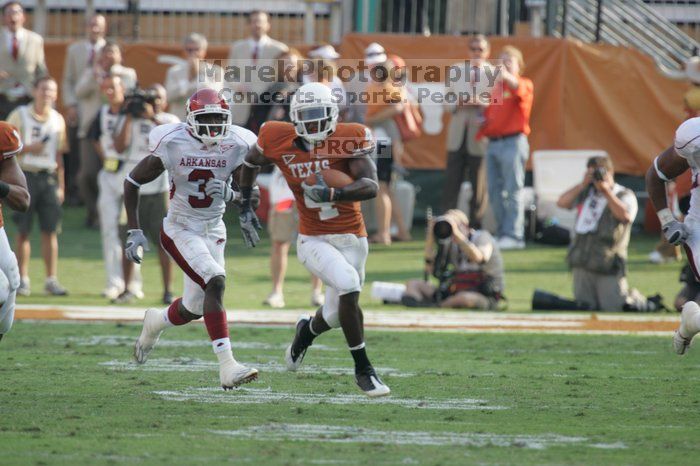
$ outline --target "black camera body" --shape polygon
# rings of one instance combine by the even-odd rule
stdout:
[[[122,108],[122,113],[130,115],[135,118],[140,118],[143,114],[145,110],[145,105],[148,104],[154,105],[159,96],[157,91],[150,89],[146,90],[137,88],[126,96],[124,104]]]
[[[604,180],[607,173],[607,171],[605,167],[601,167],[599,166],[594,169],[594,170],[592,174],[593,179],[598,182],[600,182]]]

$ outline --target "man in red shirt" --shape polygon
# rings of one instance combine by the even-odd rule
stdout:
[[[502,82],[502,86],[493,97],[495,102],[486,109],[484,115],[484,122],[479,132],[479,137],[487,137],[489,141],[486,158],[488,191],[491,206],[496,220],[500,249],[524,249],[524,209],[522,196],[525,174],[525,164],[529,156],[529,144],[527,138],[530,132],[529,123],[533,100],[533,84],[531,80],[520,75],[525,65],[522,54],[516,47],[506,46],[499,57],[503,64],[499,77]]]

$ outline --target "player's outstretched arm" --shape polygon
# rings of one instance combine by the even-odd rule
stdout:
[[[674,147],[669,147],[657,157],[652,165],[648,170],[646,176],[646,185],[647,191],[656,211],[662,226],[662,230],[667,240],[672,244],[679,244],[685,241],[689,234],[684,224],[678,221],[668,207],[666,192],[665,183],[674,179],[686,171],[689,167],[687,160],[676,153]]]
[[[378,184],[376,166],[367,155],[356,155],[349,161],[349,165],[351,177],[356,181],[342,188],[336,189],[335,201],[362,201],[375,198],[378,191]]]
[[[138,165],[133,169],[124,182],[124,202],[127,215],[127,224],[129,229],[139,229],[140,225],[138,217],[138,210],[140,186],[154,180],[163,173],[165,169],[161,160],[157,156],[150,155],[140,161]]]
[[[689,167],[687,160],[676,153],[675,149],[671,146],[658,156],[648,170],[645,177],[646,183],[646,188],[650,198],[657,212],[668,207],[667,203],[665,183],[674,179],[684,173]]]
[[[259,240],[259,235],[257,231],[262,229],[259,221],[252,207],[252,188],[260,166],[266,165],[270,162],[259,149],[257,145],[253,145],[244,160],[241,172],[239,185],[241,194],[241,203],[239,221],[242,234],[245,243],[247,247],[254,247]]]
[[[29,209],[30,200],[30,196],[27,189],[26,179],[15,157],[11,157],[4,160],[0,161],[0,199],[14,210],[25,212]]]

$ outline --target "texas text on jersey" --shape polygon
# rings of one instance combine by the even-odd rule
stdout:
[[[354,155],[366,155],[374,146],[368,129],[361,124],[349,123],[339,123],[333,133],[322,143],[310,149],[296,133],[292,123],[270,121],[261,126],[257,142],[258,150],[279,167],[294,195],[297,203],[300,218],[299,233],[306,235],[343,234],[348,233],[360,236],[367,236],[359,202],[319,203],[305,197],[301,184],[308,176],[320,170],[332,168],[351,175],[348,162]]]
[[[231,126],[225,138],[217,145],[206,145],[193,136],[185,123],[177,123],[158,126],[149,135],[149,151],[161,160],[169,175],[171,188],[169,214],[204,220],[210,220],[222,216],[226,208],[224,200],[206,195],[205,186],[208,180],[214,178],[227,181],[235,169],[240,166],[248,150],[255,144],[256,138],[252,132],[237,126]]]

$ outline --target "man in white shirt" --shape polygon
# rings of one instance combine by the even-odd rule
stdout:
[[[126,118],[121,111],[125,101],[124,85],[120,76],[108,76],[101,81],[102,92],[108,103],[101,107],[88,135],[103,166],[97,177],[99,192],[97,204],[100,213],[99,220],[106,276],[106,284],[102,295],[113,301],[128,288],[134,296],[142,297],[140,270],[135,270],[129,283],[124,282],[122,265],[123,251],[119,236],[119,220],[122,210],[122,184],[129,171],[129,148],[119,144],[116,138]]]
[[[81,196],[86,205],[87,214],[86,225],[95,229],[98,224],[96,201],[98,196],[97,175],[102,167],[101,161],[95,152],[93,142],[87,135],[102,105],[101,83],[109,76],[119,76],[121,85],[127,93],[136,86],[137,78],[135,69],[122,66],[122,53],[117,43],[107,42],[101,50],[97,60],[92,67],[85,70],[76,85],[75,91],[80,107],[80,125],[79,129],[80,147],[80,167],[78,178]]]
[[[79,199],[78,184],[77,178],[80,160],[78,136],[80,127],[84,128],[91,123],[90,115],[94,115],[94,111],[90,109],[90,99],[77,99],[76,88],[78,81],[86,69],[92,69],[105,42],[106,20],[103,15],[95,14],[86,23],[86,38],[71,44],[68,48],[65,60],[62,84],[62,95],[65,118],[68,126],[68,138],[70,142],[70,152],[66,153],[65,166],[66,188],[66,202],[70,205],[75,205]],[[94,104],[95,109],[99,107],[99,101]],[[85,131],[80,134],[84,137]]]
[[[35,83],[33,91],[34,104],[17,107],[8,117],[8,122],[18,128],[24,145],[18,156],[20,166],[25,175],[30,196],[30,206],[27,212],[13,212],[13,219],[17,227],[16,248],[21,280],[16,294],[26,296],[30,295],[29,262],[31,253],[30,238],[34,214],[38,217],[41,233],[41,242],[46,274],[44,290],[48,295],[63,296],[68,293],[59,283],[57,277],[58,248],[57,233],[60,228],[64,195],[64,175],[62,155],[66,148],[66,132],[64,119],[53,107],[57,99],[58,85],[52,77],[43,77]]]
[[[6,2],[2,7],[4,27],[0,36],[0,120],[5,120],[11,111],[18,106],[30,102],[34,81],[47,73],[44,55],[43,37],[24,28],[25,19],[24,10],[19,2]]]
[[[259,67],[265,65],[274,66],[274,60],[283,52],[288,51],[288,46],[267,36],[271,26],[268,13],[260,10],[255,10],[249,14],[248,24],[250,29],[250,37],[234,42],[230,49],[228,60],[237,60],[230,65],[239,66],[254,66]],[[247,82],[243,82],[234,86],[233,90],[244,94],[249,92],[261,94],[272,82],[264,82],[254,78]],[[251,102],[244,101],[245,103],[237,104],[232,115],[234,124],[247,126]]]
[[[223,83],[215,81],[214,76],[222,75],[218,65],[207,65],[207,73],[200,74],[200,65],[206,57],[208,44],[205,36],[198,33],[191,33],[184,40],[184,52],[186,59],[181,63],[174,65],[168,69],[164,85],[168,96],[169,105],[168,110],[182,121],[186,115],[185,105],[189,97],[198,89],[204,87],[209,87],[220,92]]]
[[[143,111],[138,117],[127,112],[120,131],[115,138],[115,146],[118,150],[123,149],[128,151],[125,172],[130,172],[139,162],[150,154],[148,149],[149,135],[155,127],[166,124],[179,123],[180,119],[173,114],[164,112],[168,104],[166,91],[162,85],[157,84],[146,90],[159,96],[151,102],[144,102]],[[172,263],[168,255],[160,245],[160,231],[163,217],[167,215],[169,184],[168,175],[164,172],[155,180],[141,186],[138,210],[143,231],[152,244],[158,245],[158,251],[163,283],[163,304],[171,304],[173,300],[172,289]],[[123,260],[124,283],[130,283],[134,268],[134,262]],[[116,304],[129,303],[137,297],[126,288],[115,300]],[[120,223],[120,233],[122,244],[126,241],[126,225],[124,217]]]

